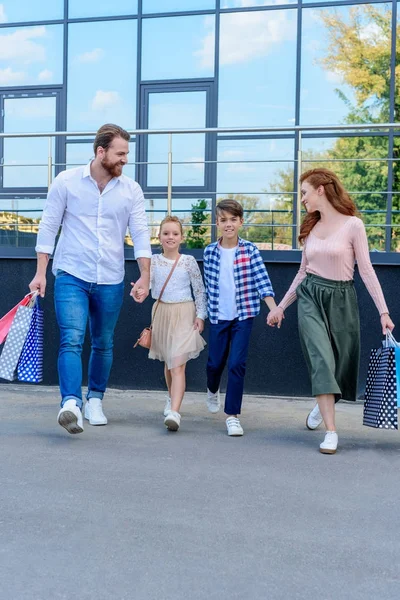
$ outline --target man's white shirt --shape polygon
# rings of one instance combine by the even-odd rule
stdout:
[[[56,236],[62,222],[62,229],[54,257],[52,270],[54,274],[61,269],[87,282],[102,284],[118,284],[124,279],[124,239],[128,228],[134,245],[135,258],[151,258],[151,248],[143,193],[138,183],[124,175],[111,179],[101,194],[96,182],[91,175],[89,165],[61,172],[55,179],[49,191],[39,228],[36,249],[37,253],[53,254]]]

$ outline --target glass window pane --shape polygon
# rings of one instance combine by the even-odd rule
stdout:
[[[270,11],[221,14],[219,95],[219,127],[248,126],[289,125],[294,122],[295,112],[296,48],[296,28],[297,10],[274,10]]]
[[[38,230],[38,226],[42,211],[45,202],[45,198],[39,198],[32,194],[32,196],[17,195],[11,195],[6,199],[0,198],[0,246],[7,247],[28,247],[33,248],[36,244],[36,238]]]
[[[64,15],[64,0],[5,0],[0,3],[0,23],[9,23],[28,22],[59,19],[62,19]]]
[[[163,0],[143,0],[143,13],[157,13],[187,11],[209,9],[215,9],[215,0],[168,0],[168,4]]]
[[[41,25],[37,26],[16,28],[6,28],[0,29],[0,87],[10,87],[28,85],[61,84],[63,80],[63,25]]]
[[[74,23],[69,25],[68,80],[67,126],[69,131],[94,131],[107,122],[114,122],[127,129],[136,129],[136,88],[137,20],[123,20],[113,22]]]
[[[47,187],[48,179],[48,138],[4,138],[4,164],[12,166],[4,166],[4,187]],[[56,99],[54,96],[41,98],[4,98],[4,133],[11,133],[48,132],[55,131],[56,119]],[[54,139],[52,145],[52,155],[54,158]],[[25,165],[41,165],[43,166],[20,166]]]
[[[194,92],[156,93],[149,94],[149,129],[204,128],[206,124],[206,104],[207,94],[204,90]],[[183,134],[173,136],[172,147],[173,163],[173,174],[172,181],[174,186],[204,186],[205,134]],[[167,168],[169,140],[167,135],[150,135],[148,141],[148,162],[165,163],[148,165],[148,186],[167,186],[168,166]],[[192,163],[190,164],[175,164],[177,163]]]
[[[211,199],[203,197],[195,198],[182,198],[179,196],[172,196],[172,214],[179,217],[183,221],[184,234],[185,238],[182,246],[188,248],[203,248],[211,241],[212,207]],[[167,215],[167,198],[146,198],[146,208],[151,236],[151,241],[153,245],[160,246],[158,237],[160,221]]]
[[[143,37],[142,80],[198,78],[213,76],[214,68],[215,16],[190,16],[143,19]]]
[[[109,0],[69,0],[69,5],[68,14],[69,18],[77,18],[96,17],[109,16],[132,15],[137,14],[137,0],[120,0],[117,2],[112,2]]]
[[[217,192],[218,198],[228,197],[236,199],[245,207],[245,226],[241,232],[242,236],[256,243],[262,249],[292,249],[293,194],[294,188],[293,176],[294,164],[294,141],[290,139],[279,139],[277,140],[219,140],[218,145],[218,165]]]
[[[387,122],[389,115],[389,102],[391,38],[391,9],[389,4],[373,5],[346,6],[334,8],[308,9],[303,10],[301,92],[301,123],[319,125],[347,122]]]

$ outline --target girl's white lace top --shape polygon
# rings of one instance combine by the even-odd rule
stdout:
[[[193,256],[185,255],[181,255],[177,265],[164,291],[161,301],[167,303],[179,303],[193,301],[192,290],[193,292],[196,309],[196,317],[204,320],[207,316],[207,306],[205,289],[201,273],[196,260]],[[151,291],[153,299],[158,299],[160,293],[163,286],[174,263],[174,260],[165,258],[162,254],[153,254],[151,261]]]

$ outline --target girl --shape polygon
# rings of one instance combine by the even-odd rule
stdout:
[[[167,216],[160,224],[159,238],[164,253],[151,256],[151,290],[153,299],[158,299],[165,282],[177,258],[178,261],[157,308],[155,302],[152,313],[152,339],[149,358],[165,362],[164,374],[168,390],[168,396],[164,412],[164,423],[169,431],[178,431],[181,419],[180,410],[185,390],[185,368],[188,360],[198,357],[206,344],[201,335],[204,328],[204,321],[207,315],[205,290],[199,268],[194,257],[179,254],[179,247],[183,239],[182,223],[177,217]],[[191,287],[194,295],[195,302],[192,298]]]
[[[272,326],[276,324],[280,327],[286,308],[298,298],[298,323],[301,344],[312,382],[312,392],[318,402],[307,418],[307,427],[314,430],[324,421],[326,428],[325,440],[320,446],[320,453],[335,454],[338,443],[335,422],[335,402],[342,398],[356,401],[360,346],[359,316],[356,295],[353,283],[354,265],[357,259],[359,273],[378,310],[383,334],[395,327],[390,318],[381,287],[370,260],[367,238],[363,222],[356,215],[356,207],[336,175],[327,169],[317,168],[306,172],[300,177],[302,202],[308,212],[301,226],[299,240],[304,245],[301,266],[288,291],[278,306],[268,314],[267,323]]]

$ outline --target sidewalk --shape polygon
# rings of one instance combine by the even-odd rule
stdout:
[[[337,415],[340,448],[335,456],[322,455],[317,451],[324,432],[306,430],[305,419],[314,402],[309,399],[297,399],[245,396],[241,421],[245,432],[244,438],[227,438],[223,414],[209,415],[202,394],[188,393],[183,403],[181,431],[169,434],[163,426],[164,397],[161,392],[109,390],[104,405],[110,423],[105,427],[85,426],[84,434],[72,436],[56,424],[59,398],[57,388],[0,384],[0,552],[1,597],[7,600],[56,600],[77,597],[81,600],[372,600],[398,599],[400,579],[398,565],[399,533],[398,521],[400,488],[400,433],[391,431],[377,431],[362,426],[362,404],[338,404]]]

